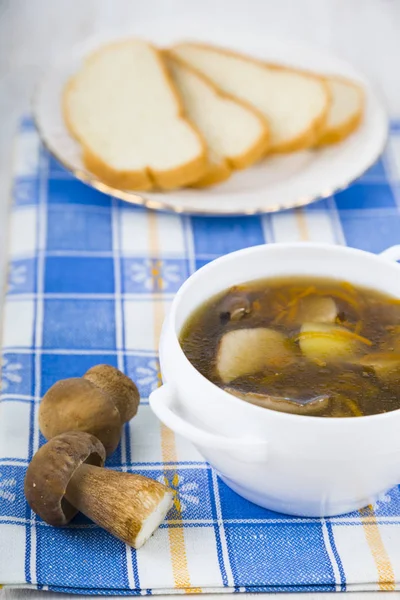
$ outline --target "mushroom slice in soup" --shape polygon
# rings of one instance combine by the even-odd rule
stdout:
[[[220,340],[217,352],[216,365],[217,372],[222,382],[228,383],[241,376],[259,372],[268,367],[282,367],[291,363],[294,359],[289,340],[281,333],[272,329],[264,328],[248,328],[232,330],[224,334]]]
[[[309,360],[320,360],[325,362],[344,361],[350,360],[361,353],[365,349],[373,344],[369,340],[350,331],[343,327],[322,323],[303,323],[298,339],[301,351]]]
[[[224,390],[234,396],[252,404],[265,408],[280,412],[302,415],[314,415],[318,414],[327,408],[330,398],[328,395],[320,395],[307,400],[299,400],[288,397],[283,397],[260,393],[239,391],[231,387],[225,387]]]
[[[310,322],[319,323],[334,323],[338,313],[337,307],[335,302],[331,297],[315,296],[307,296],[307,297],[300,299],[296,319],[298,323]]]
[[[223,298],[218,306],[218,309],[221,322],[239,321],[251,312],[251,302],[248,293],[245,291],[235,287],[231,289],[229,293]]]
[[[372,368],[378,378],[389,383],[390,382],[399,381],[400,369],[400,353],[390,352],[378,352],[369,354],[361,358],[359,362],[362,366]]]
[[[396,325],[392,326],[386,326],[387,335],[380,346],[383,353],[384,352],[400,354],[400,326]]]

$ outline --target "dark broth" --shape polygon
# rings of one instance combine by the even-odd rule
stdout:
[[[327,279],[305,278],[285,278],[250,282],[230,289],[210,299],[194,312],[183,327],[180,340],[184,353],[197,370],[212,382],[248,402],[283,412],[324,417],[349,417],[371,415],[400,409],[400,301],[374,291]]]

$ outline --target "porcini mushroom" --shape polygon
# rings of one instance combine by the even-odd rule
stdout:
[[[111,398],[119,411],[122,423],[130,421],[136,414],[138,409],[140,398],[139,392],[134,382],[122,372],[112,366],[104,364],[100,364],[89,369],[82,377],[98,387]]]
[[[270,367],[278,368],[290,364],[293,360],[293,354],[290,348],[290,343],[282,333],[269,328],[247,328],[233,330],[226,333],[222,337],[218,347],[216,368],[222,382],[228,383],[241,376],[261,371],[265,368]]]
[[[59,381],[50,388],[42,399],[39,410],[39,426],[42,433],[47,440],[67,431],[84,431],[94,435],[103,443],[108,457],[114,452],[120,441],[122,425],[136,414],[139,402],[139,393],[134,383],[125,375],[113,367],[106,365],[99,365],[92,368],[81,378],[72,378]]]
[[[25,496],[32,510],[50,525],[61,526],[68,524],[75,515],[79,511],[113,535],[134,548],[140,548],[158,527],[165,517],[173,502],[173,492],[163,484],[139,475],[115,471],[103,468],[105,457],[105,450],[100,441],[90,434],[83,432],[68,432],[53,438],[38,450],[28,467],[25,480]]]
[[[77,514],[78,509],[68,501],[65,495],[65,491],[69,482],[75,471],[85,463],[102,467],[106,458],[104,446],[95,436],[81,432],[69,432],[55,437],[39,449],[33,458],[27,470],[24,489],[26,498],[32,510],[46,522],[54,526],[64,526]]]
[[[67,431],[82,431],[93,434],[101,441],[106,450],[107,456],[113,453],[118,445],[121,433],[121,419],[119,411],[110,397],[94,384],[82,378],[71,378],[58,381],[47,392],[41,402],[39,409],[39,426],[42,433],[47,440]]]

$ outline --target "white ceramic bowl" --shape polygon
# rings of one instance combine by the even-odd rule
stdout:
[[[302,243],[257,246],[227,255],[203,267],[187,280],[174,299],[170,313],[164,325],[160,345],[160,360],[164,385],[151,394],[150,403],[154,412],[165,425],[191,441],[229,487],[250,501],[272,510],[299,516],[331,516],[359,509],[373,502],[383,492],[400,482],[400,410],[368,417],[343,419],[308,417],[276,412],[247,403],[227,393],[209,381],[194,368],[183,353],[177,338],[188,316],[209,297],[233,285],[261,278],[295,275],[326,276],[382,291],[400,298],[400,266],[394,261],[400,258],[400,245],[390,249],[379,256],[346,247]]]

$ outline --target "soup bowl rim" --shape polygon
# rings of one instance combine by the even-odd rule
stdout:
[[[295,421],[309,424],[313,423],[319,426],[334,427],[353,426],[360,427],[372,421],[392,419],[395,415],[400,415],[400,408],[388,412],[358,417],[330,417],[303,415],[282,412],[249,403],[231,394],[208,379],[194,366],[184,353],[179,337],[182,327],[177,332],[176,319],[180,301],[189,288],[217,266],[234,261],[237,257],[281,248],[297,250],[301,248],[311,248],[316,251],[328,249],[332,251],[350,255],[359,255],[372,261],[378,266],[384,262],[392,265],[394,269],[400,269],[400,266],[395,261],[400,258],[400,246],[393,246],[379,254],[374,254],[370,252],[344,246],[307,242],[295,242],[291,243],[274,243],[254,246],[226,254],[213,260],[196,271],[184,282],[174,297],[170,310],[164,323],[160,344],[160,355],[171,345],[171,336],[172,334],[175,348],[179,351],[179,358],[190,371],[191,377],[200,378],[203,385],[210,389],[210,393],[218,393],[221,399],[243,409],[243,404],[254,416],[259,415],[272,414],[276,419],[284,421]],[[173,385],[173,381],[163,385]],[[196,310],[199,306],[193,307],[192,312]],[[250,283],[253,279],[242,283]],[[375,290],[373,286],[369,286],[371,290]]]

